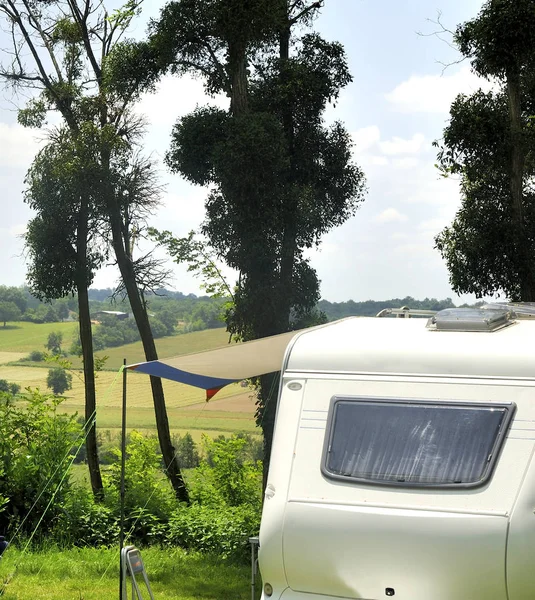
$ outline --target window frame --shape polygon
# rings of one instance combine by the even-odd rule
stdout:
[[[442,399],[438,400],[413,398],[405,399],[390,397],[356,396],[336,395],[331,398],[325,432],[324,442],[321,459],[321,471],[324,477],[337,482],[344,482],[348,484],[357,484],[377,487],[416,488],[424,490],[455,490],[475,488],[485,485],[491,477],[503,448],[508,432],[516,410],[516,404],[512,402],[476,402],[449,400]],[[478,481],[462,483],[435,483],[379,480],[375,480],[359,477],[342,475],[329,471],[328,466],[329,449],[333,438],[336,406],[341,402],[350,402],[366,404],[373,404],[420,405],[454,407],[483,408],[499,408],[505,410],[505,415],[491,451],[491,458],[487,461],[481,477]]]

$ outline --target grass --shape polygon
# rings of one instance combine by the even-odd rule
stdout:
[[[15,548],[8,548],[0,562],[0,596],[3,583],[13,575],[4,589],[3,600],[105,600],[117,598],[119,583],[119,553],[117,549],[104,549],[86,548],[65,550],[51,549],[41,552],[23,553]],[[177,548],[164,549],[153,547],[142,550],[142,556],[151,587],[156,600],[246,600],[250,598],[250,566],[232,564],[213,556],[189,553]]]
[[[160,338],[155,340],[159,358],[167,358],[178,355],[199,352],[223,346],[228,343],[229,335],[224,328],[219,328]],[[118,370],[123,363],[125,357],[128,364],[132,364],[145,361],[145,358],[141,341],[113,348],[107,348],[96,353],[99,356],[108,356],[104,369]],[[75,368],[81,368],[81,360],[76,357],[70,357]]]
[[[255,432],[252,403],[245,400],[246,407],[250,404],[249,411],[239,407],[213,411],[214,405],[222,400],[242,397],[245,391],[237,383],[223,388],[211,402],[210,410],[206,410],[205,394],[203,390],[168,380],[163,381],[170,426],[173,433],[191,432],[197,442],[203,430],[210,435],[227,434],[240,431]],[[0,327],[0,378],[20,385],[22,389],[30,387],[47,391],[46,380],[49,368],[55,365],[45,362],[29,366],[12,362],[34,349],[42,349],[51,331],[63,331],[65,342],[77,328],[77,323],[57,323],[47,324],[19,323],[5,330]],[[105,370],[98,373],[96,382],[98,414],[96,426],[100,429],[118,430],[121,422],[122,380],[119,370],[125,356],[129,364],[144,361],[141,342],[101,351],[109,357]],[[154,432],[156,428],[149,376],[129,371],[127,382],[128,401],[127,428]],[[164,357],[201,351],[224,345],[228,340],[228,334],[221,328],[157,339],[159,355]],[[72,389],[66,392],[62,407],[67,413],[84,415],[84,395],[83,378],[80,371],[74,370]],[[78,357],[73,360],[73,368],[81,367]],[[191,407],[187,412],[184,407]]]
[[[65,346],[69,346],[77,331],[78,327],[78,322],[49,323],[37,324],[26,322],[15,322],[0,328],[0,352],[8,352],[27,353],[33,350],[39,350],[44,351],[48,336],[51,332],[60,331],[63,335],[63,341]]]

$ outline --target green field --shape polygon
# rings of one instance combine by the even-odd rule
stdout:
[[[37,324],[26,322],[16,322],[14,323],[9,323],[4,327],[0,327],[0,352],[6,352],[27,353],[33,350],[37,350],[44,351],[49,333],[56,331],[62,332],[64,344],[67,348],[71,343],[78,329],[78,322],[49,323]]]
[[[207,405],[203,390],[163,379],[171,432],[182,434],[189,430],[197,441],[203,431],[210,435],[227,434],[240,431],[255,432],[254,413],[254,402],[249,391],[236,384],[225,387]],[[21,388],[32,387],[46,391],[46,380],[49,363],[36,363],[42,367],[19,365],[14,362],[33,349],[43,349],[50,331],[63,330],[65,340],[73,337],[77,323],[61,323],[43,324],[21,323],[13,328],[0,329],[0,378],[19,384]],[[142,362],[143,356],[141,342],[115,348],[107,349],[98,355],[109,355],[105,370],[97,373],[97,428],[112,430],[113,437],[118,430],[121,422],[122,380],[119,370],[125,356],[128,363]],[[127,426],[138,430],[155,431],[155,422],[149,376],[128,371],[127,388]],[[201,351],[224,345],[228,342],[228,334],[221,328],[157,339],[159,355],[164,357]],[[74,371],[73,388],[65,393],[66,398],[62,406],[66,412],[84,415],[84,393],[82,372]]]
[[[0,562],[0,594],[4,600],[111,600],[118,597],[119,579],[119,552],[115,549],[103,549],[88,548],[65,550],[50,549],[45,552],[23,553],[15,548],[8,548]],[[176,548],[163,549],[152,547],[141,551],[152,590],[156,600],[246,600],[251,597],[250,578],[250,565],[233,565],[213,556],[196,554]],[[142,587],[143,598],[148,596]]]

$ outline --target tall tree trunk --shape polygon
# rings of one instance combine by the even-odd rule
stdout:
[[[521,115],[521,93],[520,74],[518,70],[512,70],[507,73],[507,89],[509,108],[511,139],[511,178],[510,182],[511,204],[517,242],[517,250],[518,254],[521,300],[525,302],[535,300],[535,281],[533,265],[534,258],[531,254],[524,219],[523,194],[523,181],[525,162],[525,151],[523,139],[523,131]]]
[[[288,102],[283,108],[282,121],[285,137],[288,146],[290,162],[287,176],[286,187],[287,191],[284,200],[284,216],[283,220],[284,226],[281,251],[280,274],[280,283],[279,330],[275,333],[282,333],[290,329],[290,315],[292,303],[293,277],[296,249],[298,196],[295,187],[295,154],[294,107]],[[283,1],[286,6],[286,17],[279,33],[279,54],[281,83],[283,87],[287,81],[291,28],[286,0]]]
[[[246,45],[241,43],[229,43],[229,61],[228,65],[230,70],[231,88],[231,104],[230,108],[232,115],[237,116],[245,114],[248,110],[248,96],[247,73]]]
[[[117,262],[130,304],[139,332],[144,350],[146,361],[158,360],[157,352],[146,309],[142,301],[136,280],[133,264],[123,238],[123,223],[120,208],[116,200],[114,192],[108,187],[105,192],[109,219],[112,233],[112,242]],[[167,413],[162,383],[160,378],[150,376],[150,380],[159,441],[165,467],[166,473],[173,487],[176,496],[179,501],[190,503],[189,496],[171,440]],[[108,152],[102,151],[102,163],[105,171],[109,171],[110,158]]]
[[[86,427],[92,422],[86,437],[86,444],[87,460],[93,494],[96,499],[102,500],[104,495],[102,479],[99,465],[96,429],[96,400],[95,377],[92,333],[88,294],[87,267],[88,207],[86,198],[81,198],[81,205],[77,235],[77,289],[80,339],[82,349],[85,393],[85,419]]]

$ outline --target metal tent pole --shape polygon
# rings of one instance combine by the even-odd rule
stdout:
[[[127,386],[127,380],[126,357],[123,361],[123,383],[122,406],[122,418],[121,441],[121,469],[120,492],[120,531],[119,535],[120,553],[120,575],[119,600],[126,600],[123,596],[125,589],[123,579],[126,575],[123,573],[122,556],[122,551],[124,543],[124,523],[125,501],[125,475],[126,453],[126,408]]]

